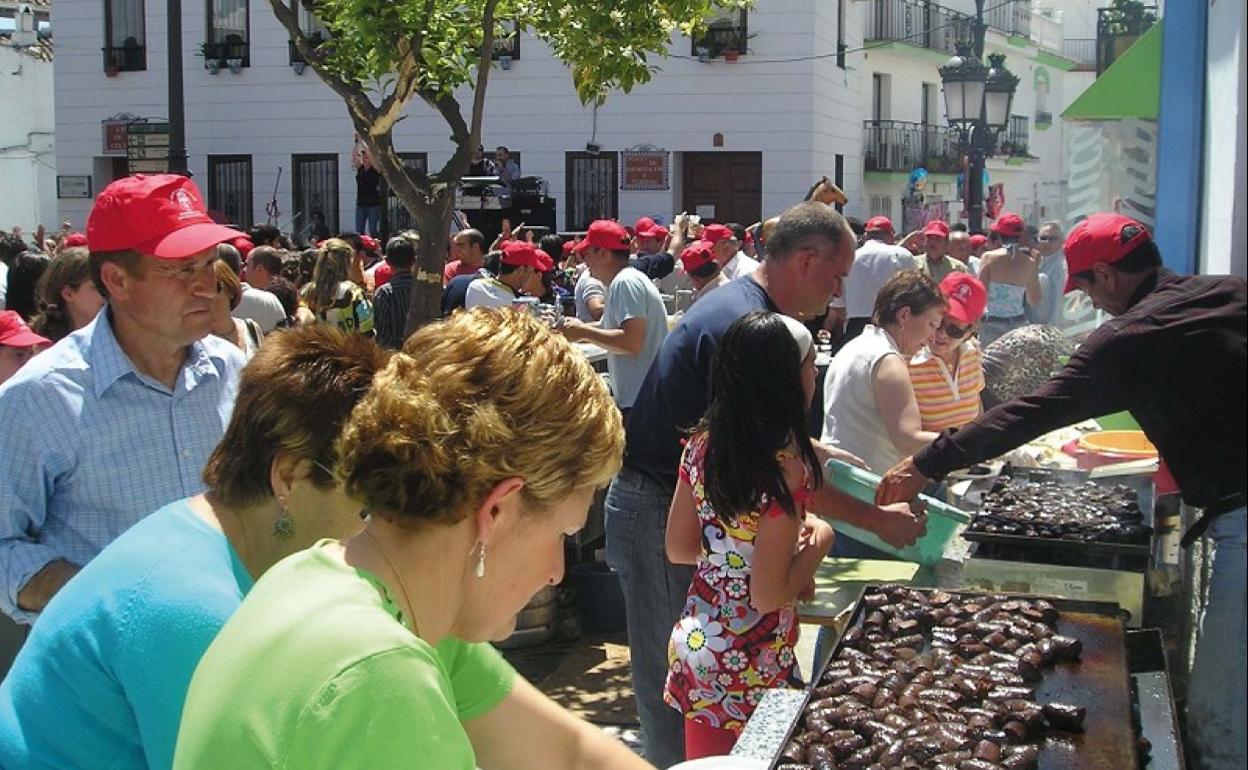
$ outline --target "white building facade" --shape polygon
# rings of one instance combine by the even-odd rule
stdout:
[[[27,234],[33,234],[39,224],[45,224],[51,233],[58,225],[57,214],[53,100],[53,51],[50,38],[50,10],[48,0],[21,2],[0,0],[0,103],[6,106],[4,119],[0,121],[0,225],[6,230],[17,225]]]
[[[837,51],[861,47],[862,4],[846,0],[764,0],[745,15],[729,14],[725,21],[748,29],[748,50],[733,63],[718,55],[700,62],[692,40],[675,36],[661,71],[630,94],[615,93],[597,111],[579,104],[567,68],[537,39],[523,34],[513,60],[491,73],[483,133],[487,149],[502,144],[519,154],[523,174],[544,178],[557,208],[556,227],[578,230],[594,215],[616,215],[626,222],[643,215],[670,216],[684,209],[747,224],[799,201],[821,175],[837,179],[855,203],[862,197],[860,92],[854,56],[837,58]],[[331,229],[352,228],[355,186],[350,161],[353,129],[341,101],[311,72],[294,63],[287,36],[263,0],[204,0],[185,0],[183,26],[186,131],[190,169],[216,209],[243,226],[272,218],[271,198],[276,200],[277,224],[297,230],[319,204]],[[58,0],[55,9],[59,51],[56,95],[58,174],[90,178],[94,191],[129,170],[122,145],[108,147],[109,125],[136,120],[160,123],[166,115],[164,4],[149,0]],[[415,162],[436,170],[453,152],[442,119],[418,101],[395,129],[395,146]],[[624,185],[621,153],[634,148],[665,153],[666,180],[652,168],[637,184]],[[61,198],[61,214],[80,226],[92,202],[87,198]],[[206,70],[201,43],[226,66]]]

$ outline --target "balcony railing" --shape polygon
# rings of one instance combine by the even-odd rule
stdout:
[[[1011,115],[1006,130],[999,140],[999,150],[1002,155],[1014,157],[1029,157],[1029,118],[1025,115]]]
[[[1008,0],[1004,3],[995,3],[985,11],[985,21],[989,27],[997,30],[1007,35],[1018,35],[1024,37],[1030,37],[1031,31],[1031,12],[1029,0]]]
[[[887,120],[864,122],[864,168],[868,171],[897,172],[908,173],[916,168],[924,167],[931,173],[955,173],[959,170],[958,143],[956,133],[946,126]]]
[[[102,49],[103,55],[103,65],[106,71],[141,71],[146,69],[145,45],[127,45],[119,47],[106,47]]]
[[[1097,55],[1096,59],[1098,76],[1103,72],[1147,31],[1157,22],[1157,6],[1125,5],[1121,7],[1098,8],[1097,37]]]
[[[915,2],[911,0],[869,0],[866,36],[867,40],[897,41],[954,54],[957,42],[972,40],[974,17],[933,3]]]
[[[212,60],[222,62],[227,62],[231,60],[240,60],[246,67],[249,63],[249,44],[245,41],[235,40],[216,42],[204,42],[202,50],[205,60]]]
[[[1097,71],[1097,40],[1093,38],[1084,38],[1082,39],[1064,39],[1062,46],[1062,56],[1076,63],[1073,71]]]

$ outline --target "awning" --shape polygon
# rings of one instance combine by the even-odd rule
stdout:
[[[1120,56],[1060,115],[1064,120],[1113,120],[1139,118],[1156,119],[1159,112],[1162,51],[1162,20],[1155,24]]]

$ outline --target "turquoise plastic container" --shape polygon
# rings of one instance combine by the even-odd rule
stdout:
[[[927,506],[927,519],[926,534],[909,547],[898,549],[888,544],[873,533],[834,519],[828,520],[835,530],[863,543],[903,560],[927,566],[937,563],[941,558],[948,543],[955,535],[959,526],[970,521],[970,515],[943,502],[925,495],[920,495],[920,500]],[[876,490],[882,478],[873,473],[837,460],[829,460],[826,467],[826,479],[839,489],[864,502],[874,503]]]

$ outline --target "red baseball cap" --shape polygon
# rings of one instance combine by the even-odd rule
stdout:
[[[648,217],[643,217],[637,221],[634,227],[635,235],[639,238],[647,238],[664,239],[668,236],[669,232],[666,228],[658,224],[652,219]]]
[[[562,249],[563,255],[567,255],[573,252],[576,243],[573,239],[568,241],[565,241],[562,245]]]
[[[889,217],[880,215],[869,218],[865,225],[865,231],[870,232],[882,232],[895,233],[895,228]]]
[[[721,241],[735,238],[733,231],[724,225],[720,224],[712,224],[704,227],[700,239],[713,245]]]
[[[539,272],[545,273],[554,269],[555,263],[549,254],[540,248],[535,250],[536,255],[539,264],[538,267]]]
[[[67,248],[78,247],[83,247],[88,245],[88,241],[86,235],[80,232],[72,232],[67,235],[62,245]]]
[[[985,235],[976,233],[970,236],[970,243],[973,248],[979,248],[987,244],[988,239]]]
[[[987,302],[987,292],[983,284],[975,277],[967,273],[956,271],[947,275],[940,283],[939,287],[947,303],[946,314],[963,324],[969,325],[977,322],[984,312]]]
[[[610,220],[600,219],[591,223],[585,236],[575,247],[576,253],[582,253],[590,247],[603,248],[614,251],[629,250],[630,237],[624,227],[617,222]]]
[[[200,191],[189,178],[172,174],[144,175],[140,174],[113,181],[100,192],[88,217],[87,236],[92,249],[97,252],[130,250],[163,259],[187,259],[222,243],[244,235],[239,231],[216,223],[208,216]]]
[[[369,251],[378,251],[380,247],[379,242],[373,237],[369,235],[361,235],[360,240],[365,249]]]
[[[687,273],[695,270],[713,261],[712,244],[704,240],[700,240],[683,249],[680,259],[683,268]]]
[[[246,260],[250,252],[254,249],[254,245],[250,238],[243,236],[233,239],[230,243],[239,253],[242,260]]]
[[[1149,231],[1137,220],[1115,213],[1095,213],[1080,222],[1071,230],[1065,241],[1064,250],[1068,271],[1065,293],[1075,289],[1074,278],[1076,274],[1090,270],[1095,263],[1113,264],[1144,243],[1152,240]],[[1125,238],[1123,230],[1128,227],[1138,228],[1137,232]]]
[[[32,331],[23,319],[16,311],[5,310],[0,312],[0,345],[9,347],[22,348],[52,344],[50,340]]]
[[[505,242],[502,248],[501,262],[506,265],[519,266],[528,266],[540,271],[542,270],[542,264],[538,254],[538,250],[531,244],[526,241],[513,241]]]
[[[926,236],[933,236],[943,238],[948,238],[950,230],[948,224],[942,220],[933,220],[928,222],[924,228],[923,233]]]
[[[1017,213],[1007,212],[1002,214],[993,224],[989,230],[1004,237],[1020,237],[1024,234],[1025,226],[1023,220]]]

